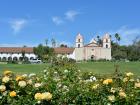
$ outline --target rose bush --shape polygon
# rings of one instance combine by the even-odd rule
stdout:
[[[140,81],[139,77],[136,77],[133,73],[129,73],[114,75],[99,76],[92,73],[82,72],[79,70],[77,68],[73,63],[61,63],[57,61],[58,62],[48,67],[40,74],[29,74],[17,75],[13,73],[10,71],[6,71],[1,75],[0,80],[0,105],[139,105],[140,103]]]

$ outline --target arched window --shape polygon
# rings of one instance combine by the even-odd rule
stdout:
[[[106,43],[106,48],[108,48],[108,45]]]
[[[80,42],[80,39],[78,39],[78,42]]]
[[[78,48],[80,48],[80,44],[78,44]]]

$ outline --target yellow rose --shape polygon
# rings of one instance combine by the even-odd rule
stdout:
[[[42,99],[45,100],[51,100],[52,98],[52,94],[48,92],[44,92],[46,93],[42,93]]]
[[[121,91],[120,90],[119,95],[121,98],[125,98],[126,96],[125,92]]]
[[[127,75],[125,76],[129,76],[128,77],[135,75],[131,72],[129,72],[125,74]]]
[[[3,92],[6,90],[6,86],[4,85],[0,85],[0,91]]]
[[[128,78],[123,78],[123,82],[127,82],[128,80]]]
[[[140,81],[139,83],[135,83],[135,88],[140,88]]]
[[[107,85],[112,83],[114,81],[111,79],[107,79],[103,81],[103,84]]]
[[[112,79],[108,79],[108,83],[112,83],[114,81]]]
[[[9,82],[10,78],[6,76],[2,78],[2,82],[7,83]]]
[[[9,75],[12,74],[12,71],[6,70],[6,72],[5,70],[3,74],[5,75]]]
[[[16,95],[16,93],[17,92],[14,91],[10,92],[10,96],[13,97],[17,96]]]
[[[115,96],[114,95],[110,95],[109,97],[108,95],[108,100],[112,102],[116,101],[115,100]]]
[[[16,76],[16,81],[20,81],[24,79],[23,78],[22,76]]]
[[[41,100],[42,98],[42,94],[40,93],[36,93],[34,97],[36,100]]]
[[[42,99],[45,100],[51,100],[52,98],[52,94],[48,92],[44,92],[46,93],[42,93]]]

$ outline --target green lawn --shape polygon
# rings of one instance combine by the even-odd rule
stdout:
[[[46,64],[0,64],[0,73],[1,73],[5,70],[10,70],[16,73],[39,73],[39,72],[44,70],[44,68],[48,65]]]
[[[104,74],[113,73],[115,69],[114,64],[118,64],[119,66],[119,70],[122,72],[126,72],[130,71],[138,75],[140,75],[140,62],[121,62],[117,63],[109,62],[89,62],[87,63],[77,63],[77,65],[81,71],[88,71],[93,72],[97,74]],[[44,68],[48,65],[46,64],[0,64],[0,73],[1,73],[5,70],[12,70],[13,72],[20,73],[39,73],[39,72],[44,70]]]
[[[140,75],[140,62],[119,62],[115,63],[111,62],[89,62],[87,63],[79,63],[77,64],[79,68],[83,71],[91,71],[95,73],[96,74],[100,74],[98,73],[103,74],[114,73],[115,69],[115,66],[113,65],[119,65],[119,71],[122,72],[132,72],[138,75]]]

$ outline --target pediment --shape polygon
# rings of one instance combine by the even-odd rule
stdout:
[[[92,43],[94,42],[90,43],[84,46],[87,47],[97,47],[98,46],[97,43]]]

